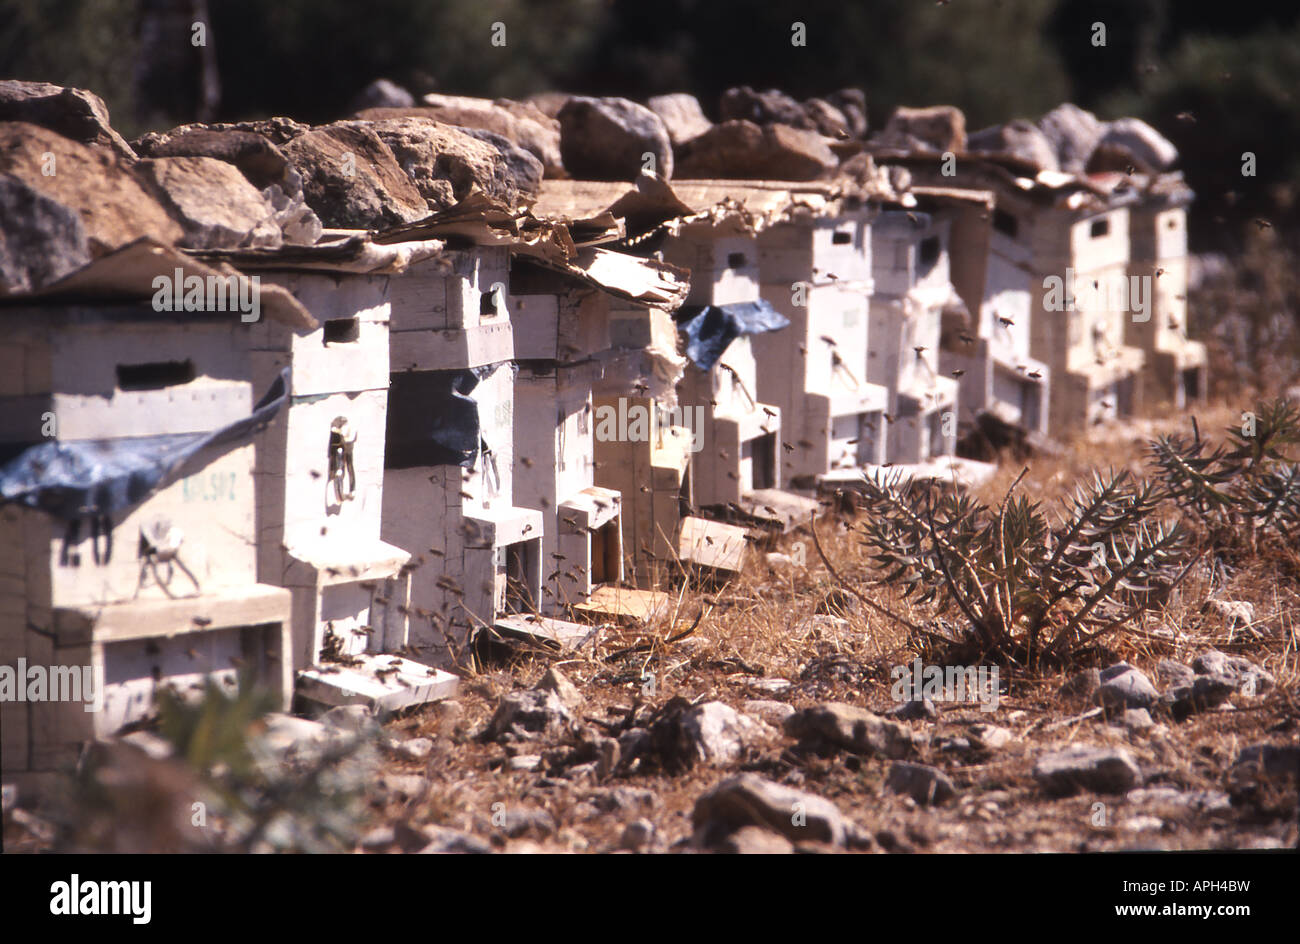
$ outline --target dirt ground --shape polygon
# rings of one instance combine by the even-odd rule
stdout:
[[[1234,695],[1226,706],[1177,722],[1156,712],[1152,727],[1137,731],[1090,712],[1091,704],[1058,694],[1071,673],[1010,678],[995,713],[970,704],[938,704],[939,718],[905,723],[932,736],[911,760],[942,769],[956,787],[956,797],[941,805],[921,805],[884,787],[891,760],[839,751],[806,751],[772,724],[730,764],[602,777],[574,751],[572,736],[505,742],[475,740],[505,693],[534,686],[552,664],[581,692],[580,723],[607,734],[634,709],[642,719],[673,699],[723,702],[742,712],[753,699],[804,707],[835,700],[882,713],[892,708],[890,669],[916,658],[904,631],[835,589],[805,532],[794,532],[772,548],[806,564],[768,564],[764,552],[752,552],[748,571],[724,588],[680,590],[679,614],[688,619],[704,607],[700,628],[688,639],[607,662],[609,652],[647,638],[643,632],[607,632],[584,658],[563,660],[523,657],[466,681],[456,712],[424,708],[388,723],[393,736],[433,738],[435,751],[422,763],[389,759],[389,772],[426,776],[428,794],[410,801],[372,795],[373,824],[438,825],[466,831],[505,851],[614,851],[626,847],[675,852],[692,848],[692,810],[699,795],[736,772],[748,771],[830,800],[871,839],[864,847],[878,851],[950,852],[1246,849],[1296,846],[1296,779],[1244,777],[1233,765],[1242,750],[1253,743],[1294,744],[1300,739],[1297,646],[1300,560],[1294,554],[1257,558],[1212,582],[1208,566],[1194,571],[1161,611],[1151,612],[1110,640],[1107,664],[1124,658],[1154,679],[1161,658],[1187,663],[1207,648],[1247,657],[1272,673],[1277,684],[1260,696]],[[1160,431],[1187,427],[1187,416],[1174,415],[1095,429],[1054,458],[1030,459],[1022,488],[1032,498],[1053,502],[1090,468],[1140,466],[1147,438]],[[1068,744],[1122,745],[1142,769],[1142,792],[1049,797],[1031,774],[1036,756]],[[841,572],[854,573],[857,548],[842,523],[825,517],[817,526],[826,550]],[[1254,623],[1235,627],[1201,608],[1210,595],[1254,604]],[[987,723],[1009,729],[1013,739],[995,750],[959,749],[971,725]],[[1217,432],[1239,415],[1239,406],[1225,404],[1199,411],[1201,430]],[[998,498],[1023,466],[1008,460],[980,496]],[[628,824],[644,818],[654,826],[651,843],[623,837]],[[536,771],[510,769],[515,755],[541,755]],[[911,617],[904,602],[890,602]]]

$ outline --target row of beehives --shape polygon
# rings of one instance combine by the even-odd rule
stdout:
[[[1184,248],[1182,204],[1123,201],[1073,183],[1019,182],[981,192],[918,186],[897,205],[841,200],[820,184],[676,183],[677,214],[624,219],[628,249],[666,260],[602,280],[596,273],[628,263],[623,254],[588,252],[579,271],[559,272],[506,245],[426,249],[398,271],[295,262],[274,253],[248,254],[242,268],[288,290],[318,325],[245,324],[223,312],[163,317],[144,306],[51,305],[9,312],[17,340],[4,391],[7,441],[23,442],[44,416],[56,417],[60,442],[207,433],[243,418],[287,366],[292,385],[273,421],[252,440],[220,440],[142,500],[90,517],[3,506],[2,664],[93,665],[107,682],[102,712],[34,700],[2,704],[5,770],[50,770],[71,760],[79,743],[147,715],[159,681],[190,687],[212,672],[229,681],[241,665],[259,673],[287,700],[294,687],[317,701],[397,706],[452,691],[456,677],[431,667],[465,659],[475,632],[516,633],[569,645],[585,635],[577,620],[651,612],[665,600],[650,587],[684,565],[734,571],[741,566],[746,529],[712,519],[782,525],[808,516],[811,500],[786,488],[845,482],[873,463],[916,463],[951,453],[963,411],[988,410],[1036,430],[1069,429],[1102,412],[1131,409],[1145,358],[1170,357],[1169,395],[1203,389],[1194,345],[1178,345]],[[1100,305],[1058,313],[1045,307],[1042,280],[1072,268],[1078,279],[1112,279],[1163,268],[1155,325]],[[577,221],[609,206],[626,187],[556,183],[546,188],[536,212]],[[690,271],[690,285],[671,286],[673,264]],[[681,358],[678,318],[693,327]]]

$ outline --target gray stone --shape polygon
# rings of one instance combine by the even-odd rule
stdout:
[[[234,165],[208,157],[167,157],[140,160],[136,166],[137,173],[185,232],[179,245],[194,249],[276,248],[282,244],[282,233],[274,218],[274,210],[259,192]]]
[[[789,95],[775,89],[759,92],[748,86],[740,86],[727,89],[720,98],[719,113],[722,121],[741,120],[761,125],[772,124],[782,124],[798,129],[815,130],[815,124],[801,104]]]
[[[1169,169],[1178,160],[1178,152],[1174,145],[1148,124],[1140,119],[1130,117],[1116,120],[1106,124],[1098,145],[1122,149],[1127,152],[1139,163],[1154,170],[1161,171]]]
[[[1063,103],[1042,117],[1037,124],[1055,151],[1059,169],[1068,173],[1082,173],[1093,151],[1105,130],[1103,124],[1093,114],[1070,103]]]
[[[723,854],[776,855],[791,854],[795,852],[794,844],[784,836],[759,826],[743,826],[718,841],[714,847],[715,852]]]
[[[100,97],[86,90],[62,87],[48,83],[16,80],[0,80],[0,122],[24,122],[43,127],[82,144],[102,147],[129,161],[134,159],[135,153],[123,138],[111,127],[108,108]]]
[[[903,724],[883,719],[864,709],[841,703],[827,703],[798,711],[785,721],[784,728],[787,735],[802,740],[825,742],[857,754],[868,755],[877,754],[896,759],[908,756],[914,749],[914,739],[911,730]]]
[[[919,699],[909,699],[887,710],[884,715],[901,720],[933,720],[939,718],[939,712],[930,697],[923,697]]]
[[[296,137],[283,146],[284,152],[302,178],[305,200],[326,227],[376,229],[421,219],[428,214],[429,207],[416,184],[399,163],[393,152],[374,130],[359,124],[335,124],[312,130]]]
[[[592,98],[576,95],[567,101],[557,115],[561,131],[561,150],[564,168],[577,179],[633,181],[642,173],[647,153],[653,157],[653,170],[665,179],[673,177],[674,163],[672,145],[663,122],[657,114],[644,106],[623,98]]]
[[[568,709],[554,692],[533,690],[510,693],[503,697],[487,726],[483,736],[484,740],[495,740],[507,735],[520,738],[530,738],[542,735],[554,735],[573,720]]]
[[[891,766],[886,781],[886,787],[889,791],[909,796],[920,805],[936,805],[944,803],[953,798],[957,791],[951,780],[941,770],[924,764],[896,761]]]
[[[492,852],[492,846],[484,840],[465,832],[449,828],[434,826],[424,826],[421,830],[428,838],[428,843],[420,850],[420,854],[488,854]]]
[[[779,701],[760,699],[752,699],[744,702],[743,707],[745,712],[763,721],[780,727],[795,711],[793,706]]]
[[[301,181],[297,172],[290,169],[291,176],[298,181],[297,192],[290,197],[279,184],[271,184],[262,191],[262,195],[272,209],[274,222],[280,229],[284,242],[293,245],[312,245],[320,239],[323,229],[320,219],[306,203],[301,190]]]
[[[29,293],[55,282],[88,264],[91,258],[87,235],[77,210],[43,194],[15,176],[0,174],[0,295]]]
[[[358,843],[359,847],[368,851],[375,851],[389,848],[396,843],[396,833],[392,826],[383,825],[371,829],[361,837]]]
[[[838,161],[825,138],[815,132],[780,124],[760,126],[751,121],[724,121],[680,148],[676,175],[681,178],[713,178],[810,180],[830,174],[838,167]]]
[[[543,173],[541,161],[502,136],[482,129],[455,127],[424,118],[394,118],[354,124],[372,128],[394,155],[398,163],[432,208],[443,209],[463,200],[476,188],[488,196],[511,206],[537,193]]]
[[[516,838],[530,832],[541,837],[551,836],[557,828],[554,818],[548,811],[540,809],[507,809],[501,828],[509,838]]]
[[[375,719],[369,708],[363,705],[345,705],[332,708],[322,714],[319,718],[319,722],[327,727],[346,732],[356,733],[370,730],[375,724]]]
[[[133,145],[142,157],[201,157],[217,159],[233,165],[260,191],[274,184],[291,197],[301,194],[301,179],[281,149],[267,137],[252,130],[243,130],[227,125],[189,124],[164,132],[150,132],[135,141]],[[303,125],[302,132],[309,130]]]
[[[378,78],[371,82],[353,99],[350,110],[354,112],[362,109],[383,107],[394,108],[409,108],[415,105],[414,96],[404,88],[386,78]]]
[[[422,105],[412,108],[373,108],[359,112],[357,117],[366,120],[379,120],[391,118],[430,118],[463,130],[478,129],[499,135],[531,154],[541,163],[546,176],[555,177],[564,174],[560,146],[560,126],[558,121],[531,103],[500,99],[493,100],[464,96],[429,94],[424,97]]]
[[[846,139],[850,137],[848,120],[840,109],[823,98],[810,98],[803,105],[805,114],[815,130],[824,136],[835,139]]]
[[[656,830],[654,825],[649,819],[639,818],[625,826],[620,838],[620,848],[638,851],[649,847],[654,841]]]
[[[1209,650],[1195,657],[1192,664],[1193,670],[1199,675],[1211,675],[1220,676],[1233,682],[1242,694],[1257,695],[1266,692],[1275,684],[1275,677],[1262,667],[1243,657],[1229,655],[1217,650]]]
[[[575,685],[559,668],[549,667],[542,677],[534,687],[538,691],[553,691],[565,707],[575,711],[584,701],[584,697]]]
[[[539,193],[544,172],[544,167],[541,161],[528,151],[500,134],[482,129],[470,128],[463,131],[466,135],[491,145],[497,152],[501,163],[503,179],[510,182],[501,199],[512,205],[518,203],[521,199],[535,196]]]
[[[1284,745],[1260,744],[1249,746],[1241,751],[1236,763],[1240,765],[1251,765],[1270,776],[1300,778],[1300,745],[1292,744]]]
[[[1136,805],[1153,807],[1164,815],[1171,816],[1188,811],[1201,814],[1225,813],[1231,811],[1231,799],[1227,794],[1217,791],[1184,791],[1169,787],[1147,787],[1131,790],[1126,795],[1126,800]]]
[[[1154,722],[1147,708],[1131,708],[1124,710],[1120,720],[1124,727],[1134,731],[1144,731],[1154,727]]]
[[[1050,793],[1057,795],[1067,795],[1083,789],[1099,793],[1113,793],[1126,792],[1141,783],[1140,769],[1130,753],[1123,747],[1101,747],[1079,744],[1041,756],[1037,759],[1033,771],[1034,778]]]
[[[708,131],[713,125],[705,116],[697,98],[685,92],[651,97],[646,104],[662,121],[673,146],[677,147]]]
[[[785,837],[792,842],[813,841],[843,846],[846,838],[846,824],[837,807],[821,797],[775,783],[755,774],[743,773],[726,779],[698,799],[692,814],[697,846],[709,848],[725,837],[746,826],[761,826]]]
[[[763,737],[768,731],[763,724],[737,711],[724,703],[714,701],[695,706],[683,715],[679,729],[682,740],[681,749],[687,756],[693,756],[695,760],[716,766],[722,766],[739,761],[746,746]]]
[[[868,130],[868,116],[866,96],[864,91],[859,88],[844,88],[827,96],[827,100],[843,114],[847,122],[850,136],[854,138],[864,138]]]
[[[1099,676],[1101,683],[1094,696],[1095,702],[1108,710],[1117,710],[1125,708],[1144,708],[1154,704],[1159,697],[1159,693],[1146,675],[1138,669],[1126,663],[1122,662],[1103,670]]]
[[[1182,720],[1192,714],[1215,709],[1224,704],[1240,688],[1237,680],[1217,675],[1196,675],[1190,685],[1181,685],[1168,690],[1159,700],[1170,712],[1176,720]]]
[[[409,761],[420,762],[427,760],[434,750],[434,743],[432,739],[424,737],[417,737],[404,740],[396,741],[391,744],[390,750],[398,757]]]
[[[967,146],[969,151],[990,153],[1010,156],[1029,163],[1040,170],[1057,171],[1059,167],[1056,151],[1047,137],[1037,126],[1025,120],[1018,119],[1007,123],[986,128],[969,136]]]
[[[968,729],[970,736],[983,748],[987,750],[997,750],[1007,745],[1014,737],[1013,733],[1007,728],[987,723],[972,724]]]
[[[418,799],[426,793],[430,782],[424,777],[417,774],[400,774],[388,773],[380,776],[375,783],[380,792],[392,798],[407,801]]]
[[[879,138],[881,144],[890,147],[902,147],[909,150],[917,149],[942,153],[947,152],[958,154],[965,152],[967,140],[964,114],[955,106],[934,106],[919,108],[899,106],[889,120]]]
[[[1182,685],[1190,685],[1194,679],[1195,673],[1190,667],[1171,659],[1162,659],[1157,665],[1155,670],[1156,678],[1166,687],[1176,687]]]
[[[770,694],[777,694],[791,688],[792,684],[788,679],[776,677],[747,678],[744,683],[750,689]]]

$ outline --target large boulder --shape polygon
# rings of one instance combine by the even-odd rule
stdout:
[[[0,295],[32,292],[54,282],[87,264],[91,259],[87,237],[78,212],[42,194],[17,177],[6,174],[0,176]]]
[[[278,248],[283,242],[281,231],[274,218],[274,209],[234,165],[210,157],[162,157],[141,160],[136,167],[137,173],[186,231],[180,245],[194,249],[255,248]]]
[[[480,130],[460,128],[421,118],[398,118],[356,124],[373,130],[396,157],[398,163],[431,208],[445,208],[463,199],[476,187],[490,197],[514,206],[521,197],[537,193],[542,176],[542,164],[535,157],[498,135]]]
[[[672,178],[674,167],[672,146],[666,127],[657,114],[644,106],[623,98],[594,98],[574,96],[567,101],[557,115],[561,128],[561,150],[564,167],[571,176],[580,179],[626,181],[635,180],[646,167],[646,154],[653,157],[653,170],[666,179]]]
[[[428,205],[411,177],[407,175],[388,146],[375,131],[359,123],[329,125],[298,135],[284,145],[283,152],[302,177],[305,200],[326,227],[375,229],[420,219],[428,214]]]
[[[1004,124],[990,127],[970,135],[966,144],[970,152],[982,152],[1011,157],[1027,162],[1040,170],[1056,171],[1060,169],[1055,149],[1045,134],[1034,124],[1020,118]]]
[[[1098,148],[1112,149],[1130,154],[1135,164],[1157,171],[1167,170],[1177,162],[1178,152],[1175,146],[1147,123],[1139,119],[1129,117],[1107,123],[1098,144]]]
[[[274,184],[290,195],[301,191],[301,179],[281,149],[266,136],[249,130],[238,130],[229,126],[193,124],[179,127],[166,132],[149,132],[132,143],[140,157],[204,157],[224,161],[237,167],[252,185],[260,190]]]
[[[111,128],[108,109],[103,100],[89,91],[63,87],[47,83],[15,80],[0,80],[0,121],[21,121],[47,128],[82,144],[104,147],[131,161],[135,156],[131,148],[121,136]]]
[[[667,131],[672,145],[676,148],[706,132],[712,127],[712,123],[707,119],[697,98],[687,93],[676,93],[651,97],[647,102],[647,107],[659,116]]]
[[[825,136],[836,139],[845,139],[850,137],[849,122],[843,111],[826,100],[819,98],[810,98],[803,104],[806,115],[816,131]]]
[[[181,228],[149,193],[120,157],[110,149],[82,144],[49,129],[22,122],[0,123],[0,173],[12,175],[46,198],[76,212],[81,220],[92,256],[103,255],[141,237],[149,236],[165,243],[175,243],[184,236]]]
[[[494,132],[527,151],[541,161],[547,176],[554,177],[563,173],[560,126],[559,122],[529,102],[519,102],[506,99],[491,100],[471,97],[431,94],[424,97],[423,106],[417,110],[420,116],[430,117],[447,124]],[[400,117],[396,115],[372,115],[363,112],[359,118]]]
[[[1088,160],[1105,130],[1102,122],[1093,114],[1071,103],[1063,103],[1043,116],[1037,124],[1056,153],[1058,168],[1067,173],[1083,173]]]
[[[718,105],[721,121],[742,120],[762,125],[778,123],[805,130],[815,130],[815,124],[806,113],[804,106],[788,95],[775,89],[759,92],[748,86],[740,86],[725,90]]]
[[[866,96],[862,89],[849,87],[837,91],[826,97],[829,103],[839,109],[848,123],[849,134],[855,138],[864,138],[868,129],[868,116]]]
[[[681,148],[677,174],[678,178],[713,178],[811,180],[833,172],[839,165],[825,138],[816,133],[778,124],[762,127],[749,121],[725,121]]]
[[[964,114],[954,106],[935,106],[920,108],[898,106],[882,133],[881,145],[912,150],[961,153],[966,150],[967,140]]]

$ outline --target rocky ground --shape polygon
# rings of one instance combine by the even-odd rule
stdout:
[[[607,636],[585,657],[555,662],[527,657],[470,680],[457,700],[389,722],[385,770],[371,797],[374,824],[360,845],[370,851],[466,848],[499,851],[1076,851],[1154,849],[1253,849],[1297,846],[1297,776],[1300,766],[1296,558],[1262,558],[1212,576],[1209,566],[1192,575],[1166,606],[1115,638],[1097,663],[1039,677],[1007,677],[995,712],[976,704],[894,701],[890,669],[915,659],[905,635],[834,587],[803,534],[796,533],[737,582],[714,592],[685,591],[679,607],[684,618],[706,610],[693,636],[654,651],[607,659],[636,635]],[[1170,418],[1099,430],[1052,459],[1032,460],[1023,488],[1035,499],[1053,499],[1090,466],[1137,464],[1147,436],[1186,419]],[[826,521],[820,527],[829,554],[841,569],[852,569],[853,541]],[[1021,469],[1010,462],[985,491],[996,496]],[[1226,408],[1200,416],[1204,430],[1227,424],[1233,414]]]
[[[917,658],[907,633],[836,588],[804,533],[795,532],[770,551],[753,553],[751,571],[722,588],[679,590],[678,615],[687,625],[703,610],[696,632],[676,642],[619,653],[649,638],[645,630],[605,630],[583,653],[559,659],[525,653],[469,675],[456,699],[410,710],[375,728],[359,709],[337,709],[317,722],[275,718],[267,729],[277,754],[293,767],[358,734],[367,747],[347,760],[365,794],[351,821],[352,846],[361,852],[554,852],[823,851],[930,852],[1260,849],[1296,846],[1300,741],[1296,619],[1300,564],[1294,549],[1195,571],[1163,607],[1124,629],[1092,660],[1048,675],[1002,674],[998,704],[897,699],[891,670]],[[1146,436],[1182,418],[1099,430],[1051,458],[1032,459],[1022,487],[1036,500],[1053,500],[1090,467],[1138,462]],[[6,815],[7,850],[57,847],[56,831],[26,809]],[[853,573],[858,549],[840,521],[827,516],[818,531],[837,570]],[[1022,468],[1009,462],[983,491],[995,497]],[[1232,412],[1225,407],[1201,417],[1203,430],[1225,425]]]

